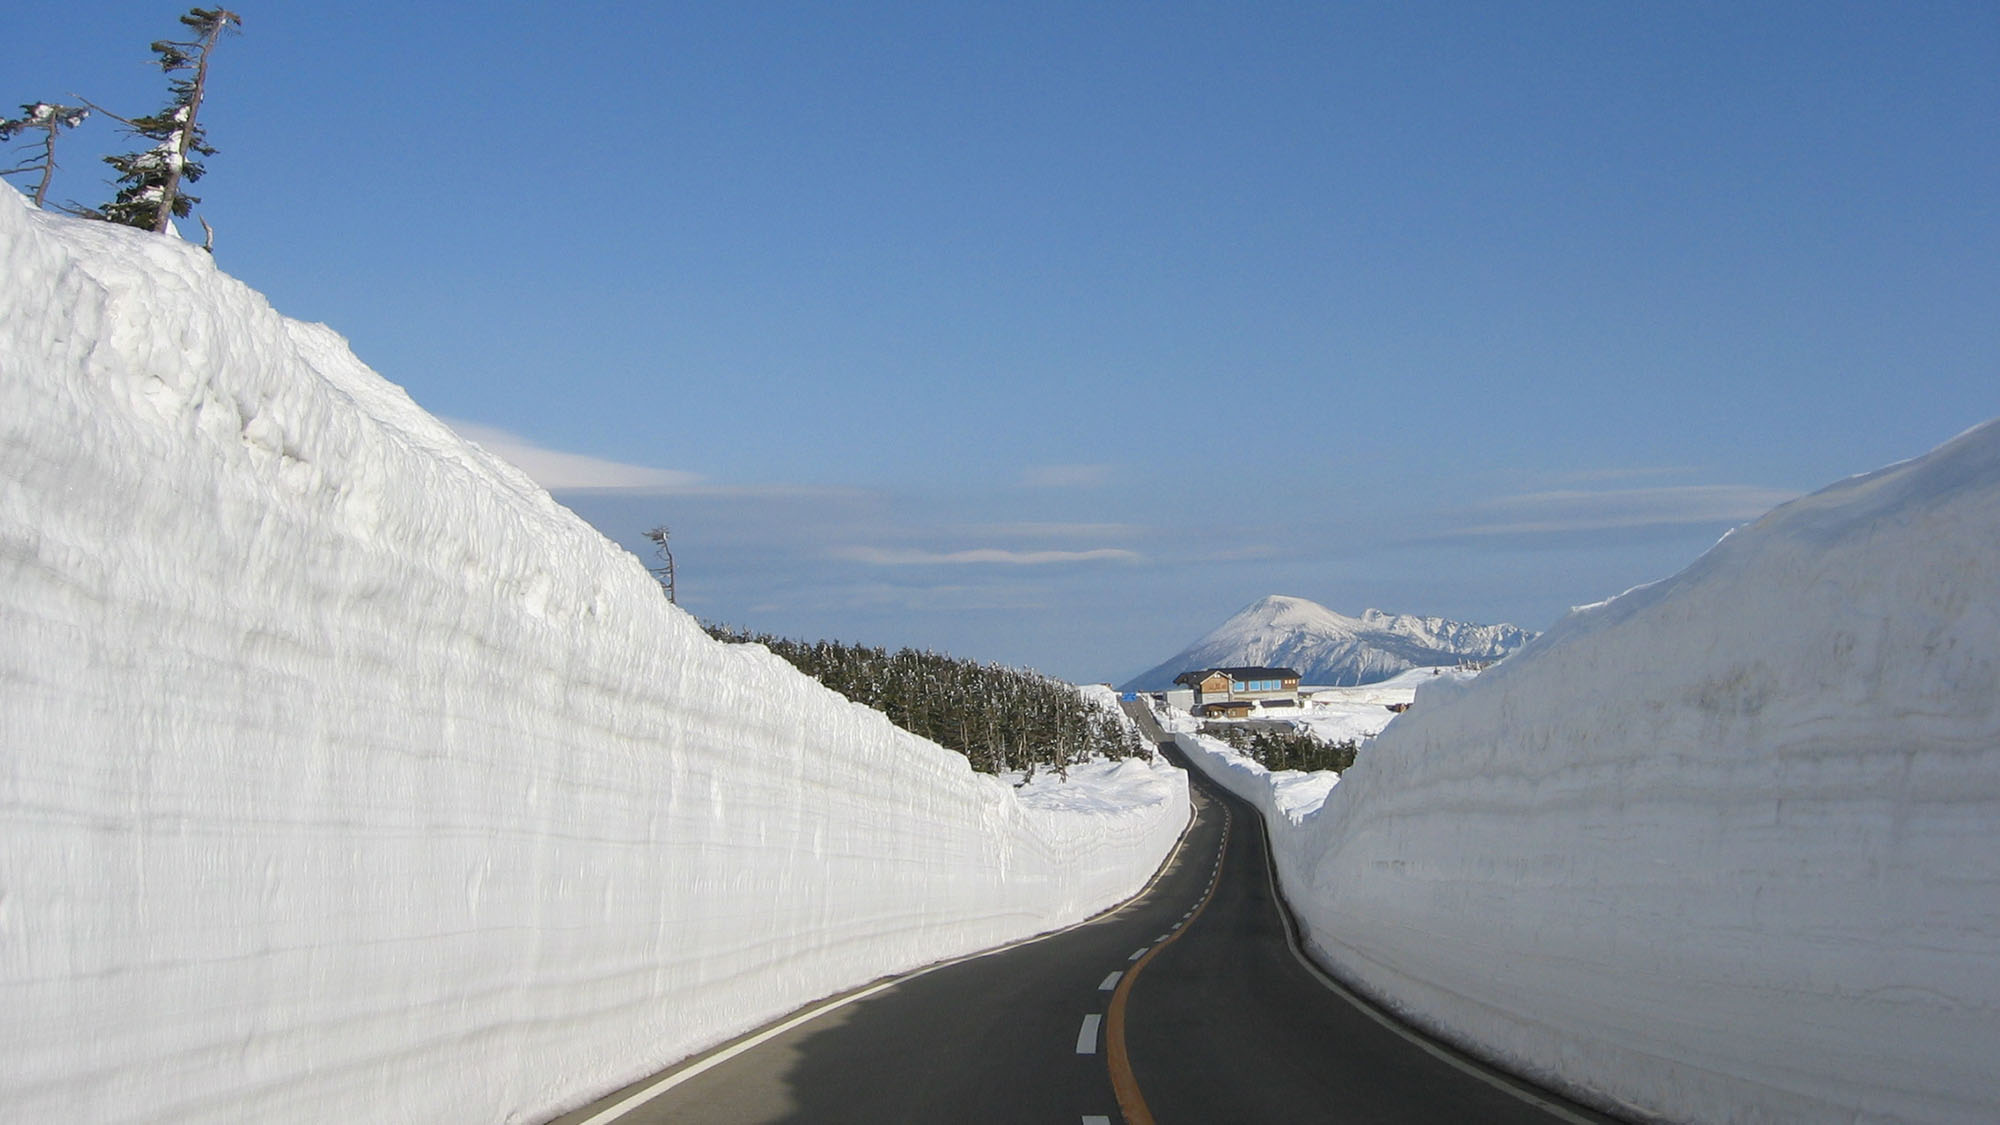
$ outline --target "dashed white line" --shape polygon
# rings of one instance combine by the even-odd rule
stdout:
[[[1130,961],[1137,961],[1147,953],[1150,947],[1142,947],[1134,952],[1128,959]]]
[[[1191,820],[1143,894],[1099,915],[1027,939],[932,964],[898,977],[891,978],[817,1006],[808,1008],[693,1063],[638,1084],[614,1102],[585,1120],[581,1125],[606,1125],[682,1084],[790,1030],[901,984],[941,969],[1029,945],[1036,944],[1119,914],[1154,896],[1167,869],[1177,864],[1196,827]]]
[[[1077,1040],[1076,1053],[1080,1055],[1096,1054],[1097,1049],[1097,1040],[1099,1028],[1102,1018],[1102,1014],[1089,1014],[1084,1016]]]
[[[1171,935],[1171,931],[1168,933],[1160,935],[1154,939],[1154,944],[1159,944],[1165,942]]]
[[[1102,981],[1098,987],[1100,991],[1113,991],[1124,974],[1122,970],[1112,972]]]
[[[1081,1120],[1082,1125],[1111,1125],[1109,1116],[1100,1115],[1084,1115]]]

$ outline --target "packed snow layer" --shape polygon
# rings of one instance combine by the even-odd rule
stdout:
[[[1340,972],[1418,1021],[1598,1102],[1681,1122],[1995,1122],[2000,1112],[2000,652],[2000,423],[1988,423],[1927,455],[1795,500],[1729,537],[1682,574],[1581,612],[1477,680],[1420,689],[1415,708],[1373,741],[1316,814],[1274,822],[1280,873],[1316,951]]]
[[[1137,891],[1171,847],[1187,816],[1184,774],[1134,763],[1113,769],[1098,800],[1022,802],[1008,787],[823,689],[759,648],[718,645],[664,600],[645,569],[506,465],[460,439],[361,364],[331,330],[287,320],[181,240],[43,215],[0,195],[0,1006],[0,1119],[28,1121],[522,1121],[542,1118],[811,999],[879,976],[1077,921]]]

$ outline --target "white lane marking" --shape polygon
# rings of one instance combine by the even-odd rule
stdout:
[[[1096,1054],[1098,1031],[1102,1018],[1101,1014],[1089,1014],[1084,1016],[1076,1044],[1076,1053],[1080,1055]]]
[[[1154,944],[1165,943],[1171,935],[1171,930],[1169,933],[1160,935],[1154,939]]]
[[[1167,858],[1159,865],[1143,892],[1111,908],[1068,926],[996,947],[941,961],[807,1008],[758,1033],[669,1073],[659,1074],[632,1089],[630,1093],[584,1120],[580,1125],[607,1125],[693,1078],[806,1023],[906,982],[948,967],[1040,943],[1114,917],[1134,908],[1151,895],[1160,881],[1179,860],[1198,824],[1192,815]]]
[[[1098,987],[1100,991],[1110,991],[1114,990],[1123,975],[1123,970],[1111,972]]]
[[[1111,1125],[1110,1117],[1101,1115],[1084,1115],[1081,1120],[1082,1125]]]
[[[808,1008],[756,1034],[669,1073],[659,1074],[635,1087],[623,1097],[583,1121],[580,1125],[606,1125],[695,1077],[793,1029],[900,984],[944,968],[1039,943],[1120,915],[1150,897],[1165,874],[1175,867],[1198,825],[1197,818],[1191,815],[1169,855],[1161,863],[1141,893],[1105,911],[1062,928],[1003,945],[941,961]]]
[[[1406,1025],[1334,978],[1305,953],[1288,918],[1291,908],[1277,880],[1275,860],[1268,831],[1263,837],[1267,883],[1278,910],[1288,950],[1298,963],[1327,989],[1346,1001],[1356,1011],[1430,1055],[1475,1079],[1574,1125],[1592,1125],[1592,1120],[1518,1085],[1508,1077]]]
[[[1130,961],[1137,961],[1147,953],[1149,947],[1142,947],[1134,952],[1128,959]]]

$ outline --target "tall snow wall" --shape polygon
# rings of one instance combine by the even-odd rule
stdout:
[[[1574,614],[1544,638],[1466,685],[1438,683],[1367,748],[1315,814],[1280,809],[1274,784],[1215,754],[1193,756],[1209,772],[1265,807],[1286,892],[1319,955],[1345,977],[1414,1020],[1558,1087],[1637,1116],[1692,1122],[1992,1122],[2000,1119],[2000,626],[2000,423],[1988,423],[1931,453],[1788,504],[1730,536],[1681,575]]]
[[[824,690],[760,649],[719,646],[664,600],[646,570],[505,464],[468,445],[361,364],[331,330],[287,320],[181,240],[41,214],[0,191],[0,1078],[0,1120],[518,1122],[546,1117],[820,995],[1078,920],[1139,890],[1186,822],[1185,775],[1160,770],[1151,800],[1096,814],[1031,808],[953,755]]]

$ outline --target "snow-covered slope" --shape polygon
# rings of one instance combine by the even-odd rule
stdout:
[[[1415,706],[1370,744],[1315,815],[1271,815],[1283,881],[1317,951],[1341,972],[1415,1018],[1586,1096],[1681,1122],[1994,1122],[2000,1114],[2000,680],[2000,423],[1988,423],[1931,453],[1788,504],[1729,537],[1682,574],[1573,615],[1528,648],[1475,680],[1420,689]],[[1270,787],[1231,762],[1209,762],[1245,792]]]
[[[1006,786],[810,682],[761,649],[718,645],[664,601],[641,563],[606,541],[510,467],[467,444],[362,365],[327,328],[288,321],[182,241],[40,214],[0,191],[0,1060],[0,1119],[11,1121],[514,1121],[539,1119],[821,994],[1077,920],[1137,890],[1186,820],[1184,774],[1133,764],[1107,772],[1103,800],[1020,799]]]
[[[1420,688],[1433,684],[1441,678],[1466,679],[1478,673],[1465,667],[1411,669],[1384,680],[1358,686],[1325,688],[1312,692],[1305,706],[1288,717],[1313,736],[1330,743],[1353,741],[1359,743],[1374,738],[1399,716],[1389,707],[1410,705]]]
[[[1413,668],[1498,659],[1526,644],[1535,634],[1511,625],[1474,625],[1437,618],[1366,610],[1360,618],[1349,617],[1302,598],[1272,595],[1249,605],[1177,655],[1126,683],[1125,690],[1149,691],[1169,688],[1178,674],[1199,668],[1246,666],[1289,667],[1302,672],[1304,683],[1336,686],[1373,683]]]

